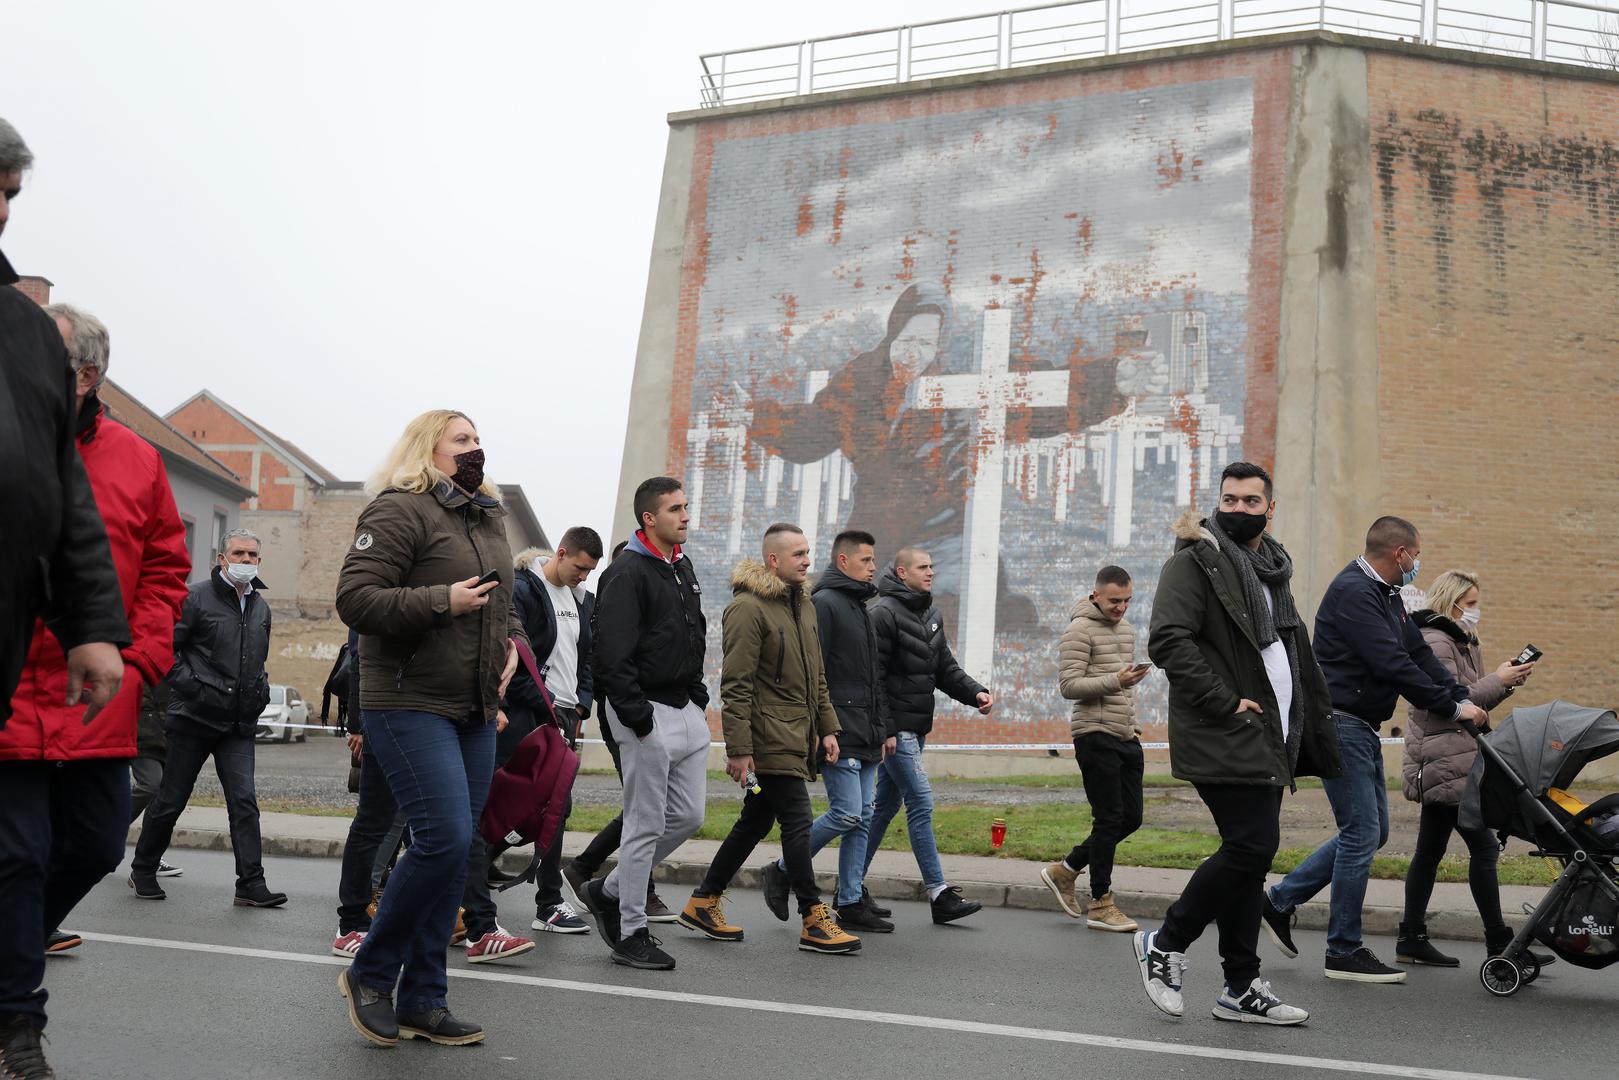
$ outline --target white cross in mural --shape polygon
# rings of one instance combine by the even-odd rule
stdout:
[[[1069,376],[1067,370],[1009,372],[1011,312],[1003,307],[984,310],[977,341],[978,373],[917,378],[911,390],[913,407],[924,409],[970,409],[975,411],[970,438],[974,453],[965,517],[960,614],[958,624],[962,662],[968,673],[988,685],[992,681],[1001,513],[1004,482],[1006,412],[1010,409],[1066,406]]]

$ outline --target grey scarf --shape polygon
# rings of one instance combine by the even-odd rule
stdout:
[[[1234,543],[1220,528],[1215,514],[1210,512],[1204,525],[1215,538],[1219,548],[1236,569],[1242,592],[1261,650],[1281,639],[1288,657],[1293,689],[1289,718],[1288,746],[1290,763],[1296,765],[1301,726],[1298,721],[1301,692],[1301,670],[1295,633],[1280,632],[1299,630],[1301,621],[1289,587],[1293,567],[1286,549],[1267,533],[1262,534],[1258,550]],[[1268,605],[1262,590],[1268,588],[1272,602]]]

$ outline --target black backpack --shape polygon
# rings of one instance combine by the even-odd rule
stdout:
[[[340,727],[346,727],[349,714],[359,704],[350,700],[353,692],[352,687],[357,670],[357,651],[349,642],[345,642],[341,647],[323,687],[321,709],[319,717],[323,724],[331,724],[331,701],[336,698],[338,705],[337,722]]]

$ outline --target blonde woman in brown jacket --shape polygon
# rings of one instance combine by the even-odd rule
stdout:
[[[1115,847],[1141,826],[1143,806],[1142,785],[1144,763],[1132,692],[1151,666],[1134,664],[1135,632],[1124,617],[1133,596],[1130,575],[1118,566],[1106,566],[1099,572],[1092,593],[1076,603],[1061,642],[1059,677],[1062,696],[1074,702],[1070,728],[1092,818],[1092,832],[1063,859],[1044,867],[1040,875],[1069,917],[1085,917],[1090,929],[1133,933],[1139,926],[1116,906],[1110,887]],[[1079,873],[1089,866],[1091,897],[1082,916],[1075,888]]]
[[[1406,880],[1406,902],[1395,956],[1400,963],[1456,968],[1460,961],[1437,950],[1427,938],[1425,919],[1439,864],[1453,831],[1461,836],[1469,849],[1469,884],[1491,952],[1498,952],[1513,937],[1502,916],[1497,875],[1498,843],[1488,830],[1469,831],[1458,827],[1458,804],[1478,750],[1472,737],[1456,722],[1410,706],[1403,756],[1403,791],[1407,800],[1421,804],[1418,838]],[[1430,587],[1423,606],[1411,614],[1436,658],[1466,690],[1472,703],[1489,712],[1529,678],[1535,664],[1517,665],[1506,661],[1486,675],[1479,640],[1475,632],[1480,616],[1480,587],[1477,575],[1452,569],[1440,575]]]

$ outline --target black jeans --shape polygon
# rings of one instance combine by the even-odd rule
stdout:
[[[0,1025],[20,1014],[37,1027],[45,1026],[45,935],[58,926],[102,877],[115,870],[123,858],[129,820],[130,785],[128,759],[98,759],[64,763],[0,761]]]
[[[226,804],[237,875],[237,891],[264,882],[259,814],[254,781],[255,751],[253,736],[213,733],[176,726],[168,732],[168,758],[158,795],[147,810],[130,869],[136,873],[154,874],[171,841],[176,821],[185,808],[204,764],[212,755]]]
[[[337,910],[340,934],[370,930],[371,919],[366,910],[371,898],[375,879],[374,871],[379,849],[390,831],[398,812],[397,805],[382,769],[371,752],[369,741],[362,744],[360,781],[357,808],[346,839],[341,866]]]
[[[573,864],[585,878],[590,879],[598,874],[608,858],[617,851],[622,841],[623,818],[621,814],[616,817],[595,836],[583,852],[573,859]],[[619,747],[613,739],[605,723],[601,723],[600,727],[615,768],[622,781],[622,767]]]
[[[1090,868],[1090,885],[1093,898],[1100,898],[1111,891],[1111,877],[1117,845],[1140,828],[1142,822],[1144,757],[1140,741],[1125,741],[1105,732],[1091,732],[1074,738],[1075,757],[1082,773],[1084,788],[1092,813],[1092,830],[1088,837],[1073,849],[1065,861],[1075,870]]]
[[[130,819],[131,824],[138,819],[155,797],[161,786],[165,759],[148,756],[138,756],[130,761],[131,784],[132,788]]]
[[[1185,951],[1212,922],[1217,925],[1222,966],[1228,988],[1244,991],[1262,969],[1257,951],[1264,881],[1280,843],[1279,822],[1282,788],[1265,785],[1199,783],[1195,789],[1212,814],[1221,839],[1221,847],[1195,870],[1179,898],[1169,909],[1157,938],[1159,947],[1172,951]]]
[[[822,900],[813,873],[810,839],[812,823],[811,804],[806,781],[799,777],[776,774],[758,775],[760,794],[749,792],[744,799],[740,816],[716,855],[695,895],[709,897],[723,893],[747,859],[776,823],[780,821],[783,858],[801,916]]]
[[[1461,836],[1469,849],[1469,887],[1486,931],[1501,930],[1505,926],[1501,906],[1497,867],[1500,848],[1494,835],[1487,828],[1476,831],[1460,829],[1458,825],[1459,806],[1424,803],[1421,808],[1417,841],[1406,878],[1404,923],[1412,926],[1424,924],[1440,861],[1445,853],[1452,831]]]
[[[551,844],[542,857],[536,877],[536,913],[562,903],[562,889],[563,881],[561,869],[563,840],[568,819],[571,814],[572,804],[570,796],[564,807],[563,815]]]

